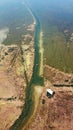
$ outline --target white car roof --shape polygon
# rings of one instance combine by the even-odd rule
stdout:
[[[53,93],[54,92],[50,89],[46,89],[48,90],[46,91],[52,95]]]

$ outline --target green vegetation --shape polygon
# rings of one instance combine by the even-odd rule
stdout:
[[[23,127],[28,121],[33,113],[33,111],[35,111],[34,105],[35,107],[35,101],[33,97],[34,89],[37,85],[37,87],[40,87],[38,86],[43,87],[44,83],[44,81],[43,77],[42,77],[39,75],[40,61],[39,45],[41,29],[40,24],[40,22],[38,18],[35,14],[36,13],[33,13],[36,19],[35,32],[35,37],[34,41],[35,49],[35,58],[34,62],[33,73],[30,83],[27,84],[26,94],[26,98],[24,107],[22,112],[18,120],[16,120],[14,124],[10,129],[11,130],[21,130]],[[39,101],[39,98],[38,99]]]
[[[59,69],[65,72],[72,73],[73,73],[73,56],[72,52],[73,48],[73,43],[71,42],[67,43],[66,39],[63,33],[59,31],[57,27],[51,26],[48,27],[49,32],[45,35],[47,36],[44,35],[44,52],[46,59],[46,64]],[[69,43],[69,48],[68,46]]]
[[[73,73],[73,53],[72,55],[73,49],[73,40],[71,43],[70,41],[70,37],[72,32],[72,28],[70,27],[73,27],[72,25],[69,25],[69,27],[66,26],[68,25],[64,24],[64,21],[61,21],[60,24],[58,19],[55,20],[55,18],[53,19],[57,22],[54,23],[54,21],[50,22],[50,19],[52,19],[52,16],[49,16],[49,19],[47,23],[47,19],[44,19],[44,17],[41,17],[41,13],[39,17],[42,25],[42,26],[44,34],[43,40],[44,44],[44,58],[46,58],[45,62],[46,64],[56,68],[62,71],[70,73]],[[69,29],[68,35],[65,35],[64,32],[65,29]]]
[[[25,35],[29,33],[30,34],[33,36],[33,33],[27,30],[28,26],[32,24],[33,22],[33,20],[29,13],[29,12],[25,6],[21,1],[15,1],[17,2],[13,2],[11,6],[11,3],[8,3],[8,4],[8,8],[6,8],[7,6],[3,6],[3,8],[5,7],[4,11],[3,9],[0,9],[1,13],[0,14],[1,21],[0,22],[0,28],[4,28],[5,27],[9,28],[9,31],[7,39],[2,43],[6,45],[15,44],[19,44],[17,45],[21,44],[21,43],[23,39],[22,35]],[[28,40],[26,44],[30,43],[29,42]]]
[[[41,23],[44,34],[43,40],[44,44],[44,56],[46,59],[46,64],[61,70],[65,72],[72,73],[73,73],[73,53],[72,55],[73,49],[73,40],[71,43],[70,40],[71,35],[73,32],[73,8],[71,6],[73,3],[72,1],[70,1],[64,2],[63,0],[57,1],[59,0],[52,1],[54,0],[46,1],[48,0],[42,1],[43,0],[36,1],[32,0],[31,4],[31,6],[34,11],[39,18],[40,22]],[[65,35],[64,31],[66,30],[68,31]],[[30,2],[31,0],[28,0],[30,4]]]

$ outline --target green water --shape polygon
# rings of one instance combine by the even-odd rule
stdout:
[[[1,17],[0,24],[0,29],[2,29],[6,27],[9,29],[9,33],[7,39],[3,42],[5,45],[16,44],[20,45],[22,40],[22,35],[24,35],[32,32],[27,31],[27,27],[31,24],[33,23],[33,19],[31,15],[25,6],[25,5],[22,4],[20,0],[17,0],[13,2],[12,0],[10,1],[12,2],[6,2],[1,5],[1,1],[0,4],[0,19]],[[40,85],[42,86],[44,82],[43,79],[43,77],[40,77],[39,74],[40,59],[39,50],[39,42],[40,30],[41,28],[39,20],[35,14],[34,15],[36,19],[35,34],[34,44],[35,46],[35,57],[33,70],[33,74],[31,80],[29,84],[27,84],[26,92],[26,96],[25,105],[24,105],[22,113],[19,118],[18,118],[10,129],[11,130],[21,130],[21,128],[22,128],[25,123],[26,125],[26,123],[30,117],[33,111],[34,107],[34,100],[32,94],[33,96],[33,89],[35,85]],[[25,77],[26,73],[26,71],[24,74]],[[25,26],[22,25],[26,24],[25,25]],[[18,29],[15,28],[20,28]],[[31,35],[33,35],[32,33]],[[27,76],[26,77],[27,79]]]
[[[34,62],[33,73],[30,83],[27,87],[26,94],[26,99],[25,103],[24,108],[21,115],[20,115],[19,119],[15,121],[14,125],[9,129],[12,130],[21,130],[23,128],[24,124],[26,124],[30,118],[31,114],[32,115],[34,107],[33,91],[34,86],[39,85],[43,86],[44,82],[44,81],[43,77],[40,77],[39,74],[40,58],[39,51],[39,45],[40,31],[40,24],[39,20],[35,14],[34,14],[36,19],[35,34],[34,44],[35,46],[35,58]]]

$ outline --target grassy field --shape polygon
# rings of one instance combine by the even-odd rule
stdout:
[[[48,27],[49,31],[48,36],[47,33],[45,37],[44,35],[44,52],[45,56],[44,56],[46,59],[45,64],[46,62],[46,64],[59,69],[65,72],[73,73],[73,53],[72,55],[73,47],[73,42],[69,43],[69,47],[67,46],[68,42],[67,44],[66,39],[63,33],[58,31],[57,27],[51,26],[53,27]]]
[[[59,0],[52,1],[54,0],[48,1],[44,1],[40,0],[35,2],[36,1],[32,0],[32,2],[30,4],[33,9],[38,17],[39,17],[41,25],[42,25],[42,29],[44,33],[43,39],[44,49],[44,54],[45,62],[46,64],[61,70],[65,72],[72,73],[73,73],[73,53],[72,55],[73,49],[73,41],[71,42],[70,43],[70,38],[73,31],[73,6],[72,8],[73,3],[72,0],[68,1],[69,0],[65,1],[62,0],[58,1]],[[68,30],[68,34],[67,32],[65,36],[64,30]],[[31,1],[29,0],[28,0],[29,2]]]

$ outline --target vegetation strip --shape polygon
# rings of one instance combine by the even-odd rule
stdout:
[[[41,74],[43,75],[43,68],[41,73],[41,70],[40,70],[43,64],[43,62],[42,64],[43,60],[39,58],[43,58],[43,54],[42,57],[40,52],[39,54],[40,49],[39,51],[40,47],[39,46],[40,42],[39,44],[40,40],[39,41],[40,37],[40,29],[41,29],[39,20],[35,14],[34,12],[35,19],[36,18],[35,33],[35,38],[34,42],[35,48],[35,58],[33,70],[33,74],[29,85],[27,87],[27,91],[26,100],[22,113],[19,118],[19,119],[16,120],[14,124],[10,129],[11,130],[22,130],[26,129],[33,118],[33,116],[34,116],[38,106],[39,100],[41,94],[43,89],[42,87],[44,83],[43,76],[40,75]],[[38,95],[38,99],[36,100],[35,94],[36,94]],[[31,13],[31,9],[29,9],[30,11]],[[40,62],[41,60],[41,64]]]

